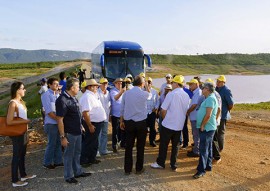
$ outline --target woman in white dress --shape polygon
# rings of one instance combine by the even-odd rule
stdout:
[[[28,138],[27,137],[27,133],[26,131],[23,135],[10,137],[12,139],[13,149],[13,155],[11,167],[12,175],[12,186],[15,187],[25,186],[29,183],[25,181],[28,179],[31,179],[36,177],[36,175],[27,175],[25,171],[25,159],[27,143]],[[23,124],[27,124],[31,121],[27,118],[27,110],[24,102],[22,99],[25,95],[26,90],[23,83],[21,82],[14,82],[11,86],[11,99],[9,103],[7,115],[7,124],[10,125]],[[20,172],[20,180],[18,177],[18,169]],[[19,117],[20,118],[15,120],[15,117]]]

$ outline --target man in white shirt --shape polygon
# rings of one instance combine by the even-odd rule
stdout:
[[[98,90],[98,95],[104,109],[106,113],[106,119],[102,128],[99,135],[99,151],[100,155],[106,155],[112,153],[112,151],[108,151],[107,147],[108,135],[108,126],[110,111],[111,104],[109,92],[107,89],[108,85],[108,80],[105,78],[101,78],[99,82],[100,84],[100,86]]]
[[[151,167],[157,169],[165,169],[165,162],[167,154],[168,146],[171,139],[172,145],[171,155],[170,162],[171,170],[176,171],[177,169],[176,162],[178,151],[179,142],[181,130],[183,129],[184,124],[186,116],[186,113],[189,107],[189,97],[187,93],[183,89],[184,77],[181,75],[176,75],[172,81],[172,85],[173,91],[168,93],[161,107],[161,114],[163,119],[162,123],[162,127],[160,133],[160,137],[159,154],[157,159],[155,163],[151,164]]]
[[[93,164],[97,164],[101,162],[101,161],[96,159],[96,157],[98,149],[98,137],[100,133],[100,130],[104,127],[106,118],[106,113],[99,98],[97,93],[99,84],[97,83],[95,79],[89,79],[91,80],[86,80],[86,89],[85,93],[81,96],[80,102],[81,110],[83,118],[83,125],[85,129],[85,135],[82,143],[81,160],[80,158],[81,165],[86,166]]]

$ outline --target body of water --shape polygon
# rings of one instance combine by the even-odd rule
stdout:
[[[268,88],[269,86],[267,85],[270,80],[270,75],[256,75],[251,76],[233,75],[225,75],[226,79],[226,86],[231,90],[235,103],[256,103],[270,101],[270,91]],[[156,87],[160,88],[161,85],[166,82],[165,78],[162,78],[158,79],[153,79],[153,85]],[[212,78],[215,82],[218,75],[201,75],[202,81],[204,81],[208,78]],[[183,76],[185,77],[185,81],[187,82],[195,76]]]

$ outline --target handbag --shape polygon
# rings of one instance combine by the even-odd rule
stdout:
[[[6,117],[0,117],[0,135],[3,136],[19,136],[24,134],[27,130],[28,125],[26,124],[7,125],[6,121]],[[17,120],[21,118],[15,117],[14,120]]]

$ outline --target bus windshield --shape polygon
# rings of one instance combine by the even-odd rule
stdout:
[[[114,79],[119,77],[123,78],[128,74],[130,74],[134,76],[144,71],[144,66],[143,57],[138,58],[134,57],[117,57],[113,56],[115,57],[106,57],[106,66],[105,64],[106,72],[106,77]]]

